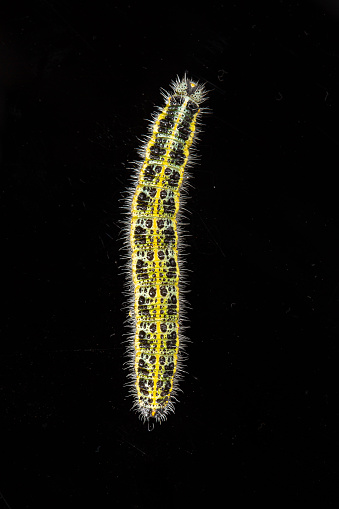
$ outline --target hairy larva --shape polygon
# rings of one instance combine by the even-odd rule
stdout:
[[[129,309],[129,324],[132,329],[128,341],[128,349],[131,386],[134,397],[134,407],[144,421],[153,418],[157,421],[164,420],[169,412],[174,410],[174,402],[182,367],[182,355],[185,338],[182,333],[184,313],[182,265],[183,261],[181,237],[182,233],[181,216],[183,208],[182,192],[188,179],[187,170],[193,164],[192,143],[196,141],[200,115],[203,109],[199,106],[206,100],[205,86],[187,79],[186,75],[171,83],[172,93],[162,92],[166,104],[155,113],[144,145],[139,152],[142,161],[137,162],[133,186],[126,201],[128,219],[125,223],[125,243],[128,251],[125,269],[128,277]]]

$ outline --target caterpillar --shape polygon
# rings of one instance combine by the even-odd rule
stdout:
[[[132,330],[128,341],[128,360],[130,383],[134,400],[133,407],[144,422],[153,418],[158,422],[165,420],[169,412],[173,412],[182,366],[185,338],[182,332],[184,319],[182,237],[183,226],[181,220],[183,205],[181,193],[187,182],[186,168],[194,161],[193,143],[197,138],[200,114],[204,109],[199,106],[208,98],[205,86],[190,80],[185,75],[182,80],[178,78],[171,83],[172,93],[161,90],[166,104],[154,114],[149,129],[149,133],[139,151],[140,159],[136,164],[132,188],[128,191],[127,204],[126,243],[128,252],[126,266],[129,301],[129,324]]]

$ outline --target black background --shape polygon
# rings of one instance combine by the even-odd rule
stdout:
[[[80,507],[83,501],[101,508],[183,507],[227,505],[238,507],[243,503],[315,502],[322,507],[336,507],[338,469],[338,227],[339,9],[334,1],[209,2],[200,6],[195,2],[161,4],[35,0],[23,5],[13,2],[0,15],[0,74],[2,267],[3,315],[1,322],[0,393],[0,508]],[[161,104],[160,87],[167,89],[171,80],[187,71],[193,79],[208,83],[210,115],[206,115],[199,145],[200,162],[194,168],[187,215],[190,322],[187,370],[175,414],[150,432],[131,411],[124,369],[124,305],[120,231],[122,194],[129,184],[130,168],[154,107]]]

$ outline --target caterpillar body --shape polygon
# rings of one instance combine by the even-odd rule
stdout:
[[[132,330],[128,345],[131,386],[134,397],[134,407],[145,422],[153,418],[159,422],[166,419],[168,413],[173,411],[182,366],[184,338],[182,332],[184,315],[181,238],[182,234],[181,215],[183,207],[181,192],[187,181],[186,169],[192,162],[192,143],[196,140],[202,103],[207,95],[204,85],[188,80],[185,75],[183,79],[178,79],[171,84],[173,94],[162,91],[166,104],[156,112],[150,126],[150,131],[140,152],[141,160],[136,165],[133,187],[130,191],[127,202],[128,225],[125,239],[128,250],[126,271],[128,275],[129,311],[129,324]]]

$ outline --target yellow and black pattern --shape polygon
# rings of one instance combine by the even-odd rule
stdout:
[[[166,104],[152,123],[150,135],[142,151],[143,161],[138,169],[136,186],[131,197],[131,210],[129,242],[132,268],[133,308],[130,313],[133,324],[133,348],[131,362],[133,366],[133,387],[136,398],[135,407],[145,421],[152,417],[159,421],[165,419],[168,411],[173,410],[173,399],[180,368],[180,357],[182,346],[182,336],[180,331],[183,305],[180,293],[180,245],[177,224],[181,203],[180,191],[185,180],[185,169],[189,159],[191,146],[196,133],[199,114],[201,110],[200,105],[206,98],[206,92],[203,86],[188,80],[186,76],[172,84],[173,95],[165,94]]]

